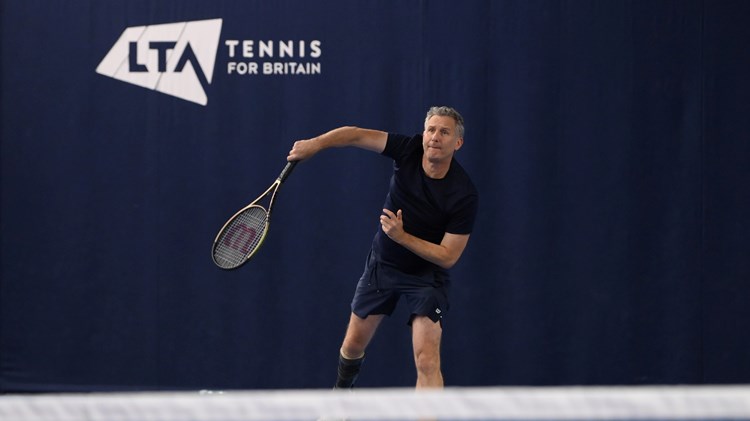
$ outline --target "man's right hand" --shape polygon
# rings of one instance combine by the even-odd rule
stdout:
[[[307,159],[311,157],[321,150],[319,142],[316,141],[317,137],[312,139],[300,140],[295,142],[287,157],[287,161],[299,161]]]

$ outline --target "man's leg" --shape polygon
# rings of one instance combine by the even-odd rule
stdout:
[[[440,356],[440,347],[442,332],[442,328],[440,322],[434,322],[429,318],[425,316],[416,316],[412,322],[412,335],[414,355],[417,372],[417,388],[443,388],[443,379],[441,371]]]
[[[364,319],[361,318],[352,313],[345,337],[341,348],[335,388],[340,389],[351,388],[356,380],[360,370],[361,365],[364,359],[365,350],[376,331],[384,316],[382,315],[371,315]]]

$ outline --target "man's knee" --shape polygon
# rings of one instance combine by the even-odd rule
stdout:
[[[342,352],[345,357],[355,359],[363,355],[379,324],[382,319],[383,315],[372,315],[365,318],[361,318],[352,313],[345,337],[342,346]]]
[[[434,322],[426,317],[415,317],[413,324],[414,358],[417,371],[421,374],[429,376],[435,374],[440,373],[440,356],[441,328],[439,324]]]
[[[342,344],[340,352],[345,358],[352,359],[359,359],[364,353],[368,344],[368,336],[362,335],[357,329],[350,326]]]
[[[439,351],[429,350],[431,351],[423,350],[415,353],[415,364],[417,371],[421,374],[430,376],[441,372]]]
[[[358,359],[363,356],[365,351],[365,347],[361,344],[355,344],[349,341],[344,341],[340,350],[342,356],[348,359]]]

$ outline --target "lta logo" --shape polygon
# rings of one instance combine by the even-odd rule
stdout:
[[[205,20],[126,28],[96,69],[97,73],[206,106],[208,101],[206,89],[212,80],[223,19]]]

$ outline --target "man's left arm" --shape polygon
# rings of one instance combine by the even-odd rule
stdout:
[[[426,260],[437,265],[446,270],[451,268],[458,261],[464,250],[468,242],[470,234],[454,234],[446,232],[440,244],[436,244],[419,238],[404,231],[403,226],[402,213],[400,209],[395,213],[387,209],[383,209],[383,214],[380,218],[381,226],[385,234],[394,241]]]

